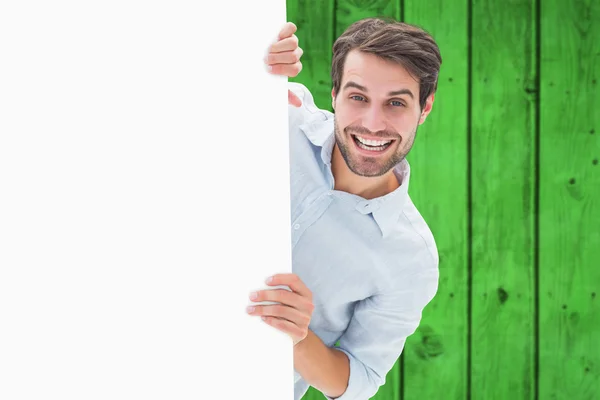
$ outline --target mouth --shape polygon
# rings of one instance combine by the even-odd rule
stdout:
[[[376,154],[385,152],[391,145],[396,139],[378,140],[367,139],[358,135],[351,134],[353,141],[358,148],[369,154]]]

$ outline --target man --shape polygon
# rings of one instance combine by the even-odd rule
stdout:
[[[265,290],[250,296],[253,302],[274,301],[276,305],[253,305],[248,312],[289,335],[294,342],[294,370],[302,377],[295,384],[295,399],[300,399],[311,385],[330,399],[363,400],[373,397],[402,352],[406,338],[417,329],[424,307],[434,298],[438,283],[438,256],[433,236],[408,195],[409,165],[405,158],[413,144],[418,126],[423,123],[432,109],[441,59],[437,45],[427,33],[413,26],[383,19],[364,19],[352,25],[338,38],[333,47],[332,80],[332,104],[335,114],[315,108],[311,93],[303,85],[290,83],[290,163],[293,274],[275,275],[267,284],[288,286],[290,290]],[[271,46],[266,62],[275,74],[293,76],[301,71],[299,48],[293,24],[286,24],[280,35],[280,40]]]

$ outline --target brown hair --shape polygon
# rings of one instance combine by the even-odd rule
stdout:
[[[442,60],[439,49],[432,36],[427,32],[416,26],[396,21],[390,18],[367,18],[358,21],[349,26],[346,30],[334,43],[331,76],[335,93],[339,93],[346,58],[348,53],[355,49],[367,53],[373,54],[387,60],[399,63],[419,82],[420,88],[419,100],[421,108],[424,107],[427,97],[436,91],[439,72]]]

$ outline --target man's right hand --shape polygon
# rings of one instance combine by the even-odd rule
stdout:
[[[303,53],[302,49],[298,45],[298,39],[295,34],[297,27],[291,22],[287,22],[280,32],[277,41],[270,46],[264,62],[268,65],[271,73],[277,75],[281,75],[289,77],[294,77],[298,75],[302,69],[302,63],[299,61]],[[299,107],[303,104],[295,94],[288,90],[288,100],[289,104]]]

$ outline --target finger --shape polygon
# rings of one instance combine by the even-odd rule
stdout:
[[[254,302],[260,302],[267,301],[279,303],[285,306],[288,306],[303,311],[312,313],[314,306],[310,300],[296,293],[283,289],[272,289],[270,290],[262,290],[255,293],[256,297],[253,297],[251,293],[250,299]]]
[[[255,316],[262,316],[275,317],[287,320],[299,326],[307,326],[310,322],[310,316],[294,308],[283,305],[259,305],[255,306],[249,306],[247,310],[248,314]]]
[[[299,47],[294,50],[285,52],[277,53],[269,53],[265,58],[265,63],[270,65],[277,64],[293,64],[300,61],[301,57],[303,54],[303,50]]]
[[[287,51],[291,51],[297,48],[299,43],[298,39],[296,35],[292,35],[291,37],[280,40],[272,44],[268,49],[269,52],[275,53]]]
[[[301,107],[302,106],[302,102],[300,98],[292,92],[293,91],[288,90],[288,103],[292,105],[297,107]]]
[[[287,22],[282,28],[279,33],[279,40],[289,37],[296,32],[297,28],[295,24],[291,22]]]
[[[301,280],[297,274],[291,273],[285,274],[276,274],[271,277],[266,281],[267,285],[272,286],[277,286],[281,285],[288,286],[293,292],[297,293],[301,296],[306,298],[312,301],[312,292],[308,288]]]
[[[278,64],[270,65],[269,71],[271,74],[284,76],[291,77],[295,77],[301,72],[302,68],[302,62],[298,62],[294,64]]]
[[[261,318],[264,322],[289,335],[293,337],[298,337],[298,338],[303,336],[303,330],[299,327],[291,322],[286,320],[272,317],[265,316]]]

